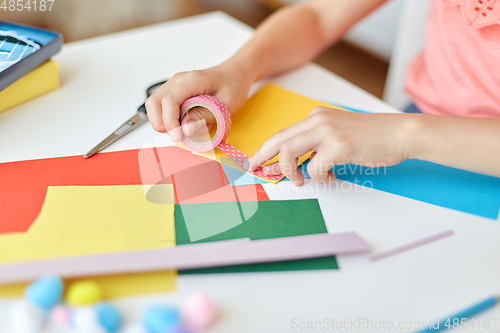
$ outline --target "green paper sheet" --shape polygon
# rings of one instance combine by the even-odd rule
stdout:
[[[241,238],[249,238],[253,240],[323,233],[327,232],[318,202],[315,198],[306,200],[266,201],[259,201],[256,213],[246,221],[230,229],[218,234],[192,243],[227,240]],[[179,271],[179,274],[223,273],[246,272],[281,271],[298,270],[331,269],[338,269],[335,256],[283,262],[242,265],[226,267],[188,270]],[[176,205],[175,214],[175,221],[176,237],[178,245],[191,243],[182,211],[190,210],[190,216],[199,215],[199,218],[207,220],[217,218],[224,219],[224,212],[232,210],[235,202],[220,202],[218,203],[190,204]],[[241,202],[240,204],[254,206],[256,202]],[[207,212],[219,212],[217,216]]]

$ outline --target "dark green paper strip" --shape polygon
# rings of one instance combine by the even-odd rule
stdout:
[[[314,234],[327,232],[318,202],[315,198],[305,200],[265,201],[259,201],[257,211],[250,219],[231,229],[219,234],[193,243],[227,240],[241,238],[249,238],[253,240]],[[335,256],[328,257],[281,262],[231,266],[226,267],[199,269],[179,271],[179,274],[230,273],[239,272],[253,272],[276,271],[334,269],[338,269]],[[189,208],[191,214],[199,215],[200,219],[207,218],[207,212],[218,212],[218,218],[224,218],[224,211],[229,211],[230,204],[234,206],[235,202],[221,202],[219,203],[189,204],[176,205],[175,210],[175,224],[177,243],[179,245],[191,243],[182,212]],[[246,205],[245,201],[239,204]],[[252,202],[247,204],[256,204]]]

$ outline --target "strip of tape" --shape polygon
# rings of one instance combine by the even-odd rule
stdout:
[[[447,237],[454,235],[454,232],[451,230],[444,232],[431,236],[424,238],[402,246],[370,257],[370,261],[376,261],[402,252],[413,249],[415,248],[441,239]]]
[[[197,106],[203,107],[210,111],[214,116],[216,120],[217,130],[213,138],[204,141],[194,140],[184,135],[181,141],[185,146],[192,150],[199,152],[206,152],[216,148],[220,149],[223,153],[231,159],[244,170],[248,170],[247,161],[249,157],[235,147],[225,141],[229,135],[232,123],[230,114],[226,106],[220,100],[213,96],[205,95],[200,95],[189,99],[183,102],[181,106],[181,119],[193,108]],[[252,172],[248,172],[256,176],[272,180],[279,180],[285,177],[282,175],[268,175],[264,173],[262,167]]]

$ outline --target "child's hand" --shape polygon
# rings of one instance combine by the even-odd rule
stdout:
[[[242,69],[236,68],[233,66],[223,64],[219,66],[204,70],[179,73],[175,75],[146,100],[146,106],[150,122],[155,130],[161,132],[167,132],[175,143],[179,142],[183,135],[190,136],[198,129],[194,123],[196,121],[205,119],[207,124],[212,123],[215,119],[211,112],[204,108],[200,107],[193,108],[182,120],[183,126],[193,122],[192,126],[187,126],[183,128],[184,133],[181,133],[180,112],[180,106],[185,100],[198,95],[212,95],[218,98],[227,106],[230,111],[236,109],[247,97],[248,92],[252,83],[252,78],[245,74]]]
[[[264,167],[264,172],[270,175],[283,174],[297,185],[302,185],[304,181],[304,176],[297,168],[297,161],[299,157],[310,151],[314,151],[307,169],[312,179],[318,182],[331,182],[335,180],[335,175],[330,170],[334,165],[350,163],[368,166],[394,165],[408,158],[407,137],[406,133],[412,127],[411,117],[399,114],[364,114],[337,110],[324,107],[314,108],[306,119],[278,132],[265,142],[255,153],[252,157],[250,167],[252,171],[279,153],[279,162]]]

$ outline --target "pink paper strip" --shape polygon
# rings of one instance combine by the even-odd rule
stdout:
[[[250,241],[241,240],[203,243],[184,245],[169,248],[83,256],[61,258],[0,265],[0,284],[5,284],[28,281],[49,275],[56,275],[64,278],[86,276],[168,270],[179,270],[247,264],[305,259],[342,254],[348,254],[364,252],[369,250],[369,245],[354,232],[332,234],[318,234]]]
[[[426,244],[452,235],[455,233],[450,230],[445,232],[428,237],[408,244],[394,249],[389,251],[378,254],[370,257],[370,261],[376,261],[392,255],[393,255],[412,249]]]

